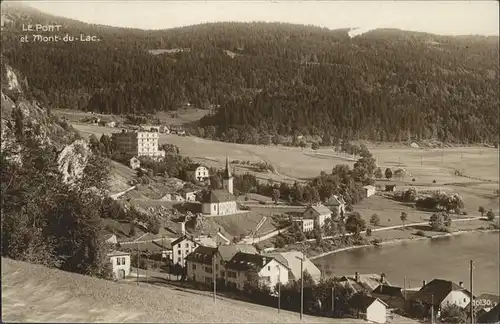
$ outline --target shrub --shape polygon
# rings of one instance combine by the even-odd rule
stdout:
[[[374,239],[370,242],[374,245],[379,245],[382,241],[381,239],[377,238]]]
[[[488,220],[491,221],[493,221],[495,219],[495,215],[493,211],[491,210],[489,210],[486,215]]]
[[[424,232],[422,230],[418,230],[414,235],[420,236],[424,236],[425,237],[426,236]]]
[[[412,180],[414,183],[416,181],[414,177]]]
[[[436,183],[436,180],[433,180],[432,183]]]

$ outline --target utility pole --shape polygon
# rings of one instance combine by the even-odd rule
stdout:
[[[216,302],[216,280],[215,261],[215,253],[212,258],[212,262],[213,280],[213,297],[214,305]]]
[[[333,285],[331,289],[332,299],[331,303],[332,317],[334,314],[334,310],[335,294],[335,289]]]
[[[139,243],[137,243],[137,262],[136,266],[137,276],[136,275],[137,279],[137,285],[139,285],[139,260],[140,256],[139,251]]]
[[[301,261],[301,299],[300,316],[300,320],[302,320],[303,316],[303,302],[304,297],[303,290],[304,286],[303,277],[303,268],[304,254],[302,251],[302,258],[296,257],[297,258]]]
[[[278,264],[277,268],[278,266],[278,313],[280,313],[281,295],[281,269]]]
[[[473,298],[474,300],[473,291],[473,268],[474,264],[473,260],[471,260],[469,261],[470,265],[470,287],[471,297],[470,308],[470,312],[471,324],[474,324],[474,303]]]
[[[404,293],[404,297],[406,301],[406,286],[407,288],[406,283],[406,275],[404,278],[404,291],[403,289]]]
[[[435,323],[434,322],[434,295],[432,292],[431,297],[431,324]]]
[[[423,157],[421,154],[421,166],[423,166]]]

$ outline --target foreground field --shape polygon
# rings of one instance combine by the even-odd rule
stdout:
[[[299,321],[298,314],[284,311],[278,314],[277,309],[226,299],[219,299],[214,306],[212,298],[193,291],[181,291],[141,284],[138,288],[135,284],[125,283],[121,284],[16,261],[2,257],[2,321],[7,322],[130,322],[195,323],[200,322],[209,323],[295,323]],[[362,323],[362,321],[346,319],[335,319],[304,316],[304,323]]]

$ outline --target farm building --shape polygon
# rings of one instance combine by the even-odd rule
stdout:
[[[296,217],[292,219],[293,224],[294,223],[298,223],[299,225],[299,226],[304,233],[306,232],[310,232],[314,230],[314,219],[305,219],[302,217]]]
[[[372,185],[366,185],[368,186],[364,186],[365,197],[369,197],[375,194],[376,190],[376,187]]]

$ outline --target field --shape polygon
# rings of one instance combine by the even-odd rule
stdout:
[[[424,190],[440,188],[448,192],[460,194],[463,198],[466,212],[476,215],[479,206],[496,211],[499,207],[498,195],[493,194],[498,187],[499,167],[499,149],[480,147],[458,147],[431,149],[425,148],[414,148],[400,144],[379,143],[375,144],[366,143],[381,168],[402,169],[407,173],[403,179],[380,180],[376,182],[383,188],[385,184],[391,183],[396,184],[399,188],[413,185],[419,190]],[[174,135],[161,135],[160,142],[176,144],[180,149],[181,153],[210,166],[222,167],[226,156],[231,160],[256,161],[265,161],[275,167],[276,172],[255,173],[260,179],[290,182],[303,180],[316,176],[322,171],[329,172],[337,164],[353,165],[354,161],[352,157],[336,153],[332,148],[322,148],[315,151],[309,148],[302,149],[293,147],[250,145],[212,141],[194,137],[182,137]],[[379,214],[383,226],[396,225],[400,222],[399,217],[402,211],[406,211],[410,222],[417,222],[429,217],[428,215],[394,201],[378,197],[370,197],[353,208],[368,219],[374,213]],[[120,130],[86,125],[74,125],[77,129],[89,133],[101,134]],[[245,170],[237,167],[235,172],[243,172]],[[462,175],[456,175],[456,170]]]
[[[138,287],[133,283],[117,283],[25,263],[2,258],[2,322],[129,322],[195,323],[200,322],[209,323],[295,323],[299,321],[298,314],[282,311],[278,314],[276,309],[219,297],[215,306],[210,296],[203,296],[201,292],[186,290],[177,290],[144,284]],[[335,319],[315,317],[305,315],[304,322],[315,323],[359,323],[363,322],[347,319]]]

